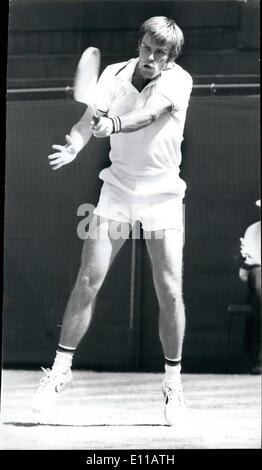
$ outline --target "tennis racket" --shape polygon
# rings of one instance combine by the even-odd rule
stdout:
[[[93,120],[96,125],[99,119],[96,108],[95,104],[96,90],[96,86],[99,74],[100,65],[100,61],[101,55],[99,49],[92,47],[88,47],[83,53],[79,61],[75,75],[74,82],[74,87],[73,91],[74,99],[79,102],[85,103],[91,110],[93,116]]]

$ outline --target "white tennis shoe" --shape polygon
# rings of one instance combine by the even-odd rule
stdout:
[[[33,410],[39,412],[45,411],[54,405],[60,393],[64,386],[72,380],[72,372],[70,367],[65,374],[62,370],[56,369],[45,369],[42,367],[43,372],[46,373],[44,377],[40,379],[39,385],[36,391],[32,406]]]
[[[162,386],[162,390],[164,397],[165,401],[164,416],[166,421],[168,425],[173,426],[178,425],[185,416],[187,408],[185,404],[183,392],[182,387],[181,379],[180,377],[175,381],[163,381]]]

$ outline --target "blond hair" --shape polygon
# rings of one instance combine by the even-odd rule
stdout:
[[[184,43],[184,38],[183,33],[174,20],[163,16],[156,16],[151,18],[150,18],[143,23],[140,29],[139,38],[139,45],[141,44],[143,37],[147,34],[158,42],[162,46],[166,47],[168,51],[169,59],[173,61],[178,57],[181,52],[182,47]]]

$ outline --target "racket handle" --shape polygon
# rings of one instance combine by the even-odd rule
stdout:
[[[95,126],[96,125],[97,125],[99,121],[99,117],[95,116],[94,115],[92,119]]]

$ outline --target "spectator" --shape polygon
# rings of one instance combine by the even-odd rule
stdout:
[[[241,246],[240,250],[242,257],[242,262],[239,271],[239,278],[248,285],[249,301],[252,307],[252,317],[247,322],[245,334],[245,343],[247,350],[251,357],[252,364],[251,369],[251,374],[261,374],[262,370],[262,352],[261,347],[262,343],[261,338],[261,221],[257,221],[249,226],[246,230],[243,238],[240,238]],[[261,207],[261,199],[255,202],[257,206]]]

